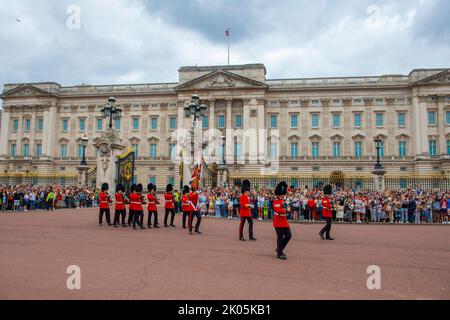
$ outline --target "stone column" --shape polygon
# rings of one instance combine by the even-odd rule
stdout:
[[[78,176],[78,186],[81,187],[86,186],[87,184],[87,173],[89,169],[90,168],[86,165],[81,165],[76,167],[79,173]]]
[[[210,101],[209,99],[209,128],[210,130],[215,128],[215,99],[211,99]]]
[[[439,152],[442,156],[443,155],[447,154],[447,148],[445,136],[445,125],[446,127],[445,120],[446,122],[445,118],[444,103],[445,97],[446,96],[442,95],[437,97],[438,114],[437,117],[438,136]]]
[[[426,96],[415,96],[413,99],[413,107],[412,105],[413,118],[415,129],[415,155],[420,156],[424,155],[428,155],[427,141],[428,135],[428,124],[427,117],[426,100]]]
[[[385,189],[385,180],[384,176],[386,172],[384,169],[376,169],[372,171],[374,181],[375,189],[375,190],[380,191],[384,191]]]
[[[280,135],[280,140],[279,155],[280,159],[283,157],[288,155],[288,131],[290,127],[290,118],[288,114],[288,100],[281,100],[280,103],[280,111],[278,120],[278,124]]]
[[[258,161],[262,161],[265,157],[266,145],[267,142],[266,137],[267,139],[266,130],[265,107],[265,99],[263,98],[258,98],[257,101],[258,133]]]
[[[57,110],[56,105],[52,104],[47,106],[47,110],[44,111],[44,129],[42,145],[42,157],[50,158],[54,157],[55,141],[57,136],[54,131],[57,127],[56,120]]]
[[[6,159],[8,155],[9,151],[8,148],[9,148],[10,126],[11,121],[9,107],[4,107],[2,114],[1,124],[0,141],[0,159]]]

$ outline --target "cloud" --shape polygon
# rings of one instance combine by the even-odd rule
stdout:
[[[0,84],[19,82],[54,81],[66,85],[86,83],[93,84],[158,82],[172,82],[178,79],[177,69],[184,65],[218,65],[226,63],[226,47],[225,28],[231,28],[231,60],[232,64],[260,62],[265,64],[269,78],[371,75],[390,73],[408,73],[415,68],[448,67],[450,52],[449,26],[450,4],[447,0],[423,0],[379,1],[357,0],[319,1],[217,0],[166,1],[122,0],[81,0],[45,1],[17,0],[0,7],[0,40],[3,48],[0,52]],[[77,5],[81,11],[80,29],[71,30],[67,28],[67,7]]]

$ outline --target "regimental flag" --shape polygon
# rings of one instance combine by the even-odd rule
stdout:
[[[230,30],[231,29],[226,29],[225,31],[225,35],[226,37],[230,37],[230,33],[231,35]]]
[[[195,190],[198,190],[200,185],[201,167],[201,163],[196,165],[193,171],[191,183],[191,187]]]

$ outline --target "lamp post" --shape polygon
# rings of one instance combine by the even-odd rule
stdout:
[[[380,155],[381,143],[384,141],[378,136],[377,135],[374,139],[376,151],[377,153],[377,160],[375,165],[374,166],[374,170],[371,172],[374,174],[374,178],[376,186],[377,186],[377,190],[382,191],[384,188],[384,175],[386,172],[380,160]]]
[[[86,156],[86,148],[88,144],[89,139],[88,138],[85,133],[85,135],[81,138],[81,142],[83,150],[82,155],[82,159],[80,163],[81,166],[85,166],[87,165]]]
[[[221,165],[226,165],[225,151],[226,149],[226,138],[225,136],[221,136],[221,152],[222,154]]]
[[[120,107],[115,105],[116,100],[114,97],[110,97],[107,104],[101,110],[102,113],[104,118],[108,118],[109,116],[109,129],[112,129],[113,124],[112,123],[113,119],[116,120],[121,118],[121,114],[122,110]]]

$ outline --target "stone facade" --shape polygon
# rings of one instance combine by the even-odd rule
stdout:
[[[204,131],[205,159],[207,164],[220,163],[219,136],[226,136],[226,159],[229,182],[249,177],[259,184],[275,184],[280,178],[289,179],[290,184],[311,184],[337,181],[356,186],[371,186],[373,165],[376,159],[374,137],[379,136],[383,141],[382,162],[386,170],[386,186],[390,189],[424,183],[427,187],[448,188],[450,170],[450,69],[413,70],[409,75],[388,75],[384,76],[304,79],[267,79],[265,66],[260,64],[230,66],[184,67],[179,68],[179,83],[170,83],[123,85],[85,85],[65,87],[53,82],[43,83],[5,84],[2,95],[3,103],[0,146],[0,181],[12,183],[28,182],[37,183],[57,182],[76,183],[80,139],[86,134],[91,141],[87,149],[88,164],[94,168],[96,161],[96,150],[94,145],[108,125],[106,119],[102,119],[100,110],[106,103],[109,96],[114,96],[123,109],[123,116],[116,128],[120,133],[122,144],[128,147],[137,147],[136,180],[145,184],[153,180],[161,190],[169,182],[178,183],[180,177],[178,163],[170,159],[169,150],[174,147],[173,155],[178,155],[177,142],[192,125],[192,119],[185,117],[183,108],[190,100],[192,93],[197,92],[208,108],[206,119],[200,121]]]

